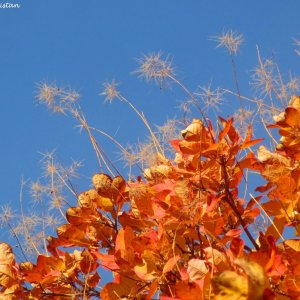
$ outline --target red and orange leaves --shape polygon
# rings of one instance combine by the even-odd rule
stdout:
[[[278,239],[287,225],[295,227],[295,234],[299,236],[300,208],[300,199],[299,195],[300,189],[300,171],[299,167],[300,149],[300,100],[299,96],[293,96],[290,101],[289,105],[284,112],[274,118],[277,124],[269,126],[279,128],[279,134],[282,136],[276,152],[272,152],[263,147],[259,147],[258,158],[261,162],[262,169],[261,174],[269,181],[263,190],[268,192],[268,201],[262,205],[269,216],[274,216],[274,224],[278,230],[275,230],[273,225],[267,229],[267,234],[271,234]]]
[[[2,259],[6,262],[2,265],[0,283],[2,287],[1,296],[10,291],[36,299],[47,293],[48,298],[55,295],[74,295],[88,299],[96,297],[106,300],[159,298],[163,300],[240,299],[300,299],[300,244],[298,238],[279,242],[286,226],[299,226],[299,167],[297,141],[296,136],[299,100],[295,98],[291,109],[287,109],[285,113],[277,123],[283,133],[282,148],[276,152],[270,151],[261,145],[257,155],[247,150],[262,140],[252,138],[252,126],[248,128],[245,138],[241,138],[233,125],[233,119],[225,120],[220,118],[218,133],[214,132],[210,123],[195,119],[182,133],[183,140],[170,141],[176,152],[174,162],[158,154],[156,163],[144,171],[144,180],[126,182],[123,178],[118,176],[113,178],[106,174],[95,174],[92,179],[94,187],[78,195],[78,206],[67,209],[66,218],[68,223],[57,228],[57,237],[49,237],[48,250],[51,254],[38,256],[36,264],[28,262],[16,265],[10,249],[6,247]],[[259,195],[248,200],[240,197],[241,184],[246,169],[254,170],[266,179],[266,185],[258,188]],[[258,239],[251,242],[245,239],[245,233],[254,222],[261,212],[267,215],[272,221]],[[111,271],[114,279],[99,289],[101,268]],[[32,289],[25,289],[23,283],[31,284]],[[61,249],[76,247],[65,252]],[[263,199],[263,203],[258,207],[257,203]]]

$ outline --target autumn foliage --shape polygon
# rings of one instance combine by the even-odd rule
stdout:
[[[280,141],[275,152],[262,145],[262,139],[253,139],[251,125],[243,139],[233,125],[233,119],[220,118],[216,130],[208,119],[196,119],[182,131],[182,139],[169,141],[177,154],[173,161],[157,153],[156,162],[134,181],[127,181],[119,176],[113,178],[106,174],[95,174],[92,179],[93,187],[78,195],[78,206],[69,208],[66,212],[67,223],[57,228],[57,237],[48,237],[48,255],[38,255],[36,262],[16,262],[11,247],[5,243],[0,244],[0,269],[1,299],[102,299],[107,300],[130,299],[192,300],[211,299],[266,299],[300,299],[300,239],[283,239],[283,232],[287,227],[294,228],[295,236],[299,235],[300,191],[300,97],[293,96],[286,110],[274,118],[276,122],[268,127],[279,129]],[[250,170],[265,178],[256,180],[264,185],[256,186],[256,194],[242,198],[245,172]],[[260,215],[267,217],[270,225],[256,237],[250,229]],[[101,272],[103,268],[111,272],[113,281],[102,284]],[[251,148],[257,144],[258,151]]]

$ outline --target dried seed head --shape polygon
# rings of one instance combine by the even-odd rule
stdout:
[[[92,179],[93,183],[93,184],[99,195],[104,196],[110,196],[111,194],[111,189],[112,179],[109,175],[105,174],[101,173],[103,174],[95,174]]]
[[[225,32],[223,31],[220,35],[213,37],[212,38],[213,41],[217,42],[217,44],[216,48],[226,48],[230,55],[236,55],[238,51],[240,46],[243,42],[244,40],[243,35],[238,33],[231,30],[229,30]]]
[[[95,198],[93,198],[93,194],[94,192],[96,197],[99,196],[95,190],[91,190],[86,192],[81,193],[78,197],[78,203],[80,207],[87,208],[91,208],[93,205],[93,201]],[[93,192],[90,192],[91,191]]]
[[[139,76],[144,78],[148,81],[153,80],[161,84],[166,78],[170,76],[174,76],[174,68],[173,68],[171,60],[167,57],[163,60],[162,55],[159,51],[159,53],[151,53],[148,55],[144,55],[144,57],[138,60],[139,66],[139,68],[134,72],[140,75]]]
[[[104,87],[103,91],[98,95],[103,96],[105,96],[105,102],[107,102],[112,103],[114,99],[118,98],[120,95],[120,94],[117,88],[118,84],[114,80],[110,82],[107,82],[103,83],[103,87]]]

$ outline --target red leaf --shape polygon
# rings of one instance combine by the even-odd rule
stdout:
[[[155,279],[151,284],[149,288],[149,291],[147,296],[145,300],[151,300],[155,294],[157,290],[158,287],[158,283]]]
[[[176,140],[172,140],[169,142],[171,146],[175,149],[176,152],[181,152],[179,145],[179,142],[182,141],[178,139]]]
[[[243,256],[244,246],[245,245],[244,241],[240,238],[234,238],[231,243],[230,245],[230,249],[235,256],[236,258]]]

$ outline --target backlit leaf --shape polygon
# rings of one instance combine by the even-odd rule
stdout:
[[[206,275],[209,270],[206,265],[206,264],[205,260],[197,259],[190,259],[188,263],[188,267],[187,271],[189,275],[190,280],[193,281],[201,279]]]
[[[288,239],[290,240],[285,240],[285,244],[292,248],[294,250],[298,252],[300,252],[300,239]]]
[[[180,257],[181,256],[177,255],[173,257],[172,257],[168,260],[164,266],[163,270],[163,274],[168,272],[172,270],[180,258]]]
[[[236,273],[232,271],[225,271],[218,276],[212,279],[212,284],[214,289],[215,295],[216,300],[248,300],[248,283],[247,278]]]

